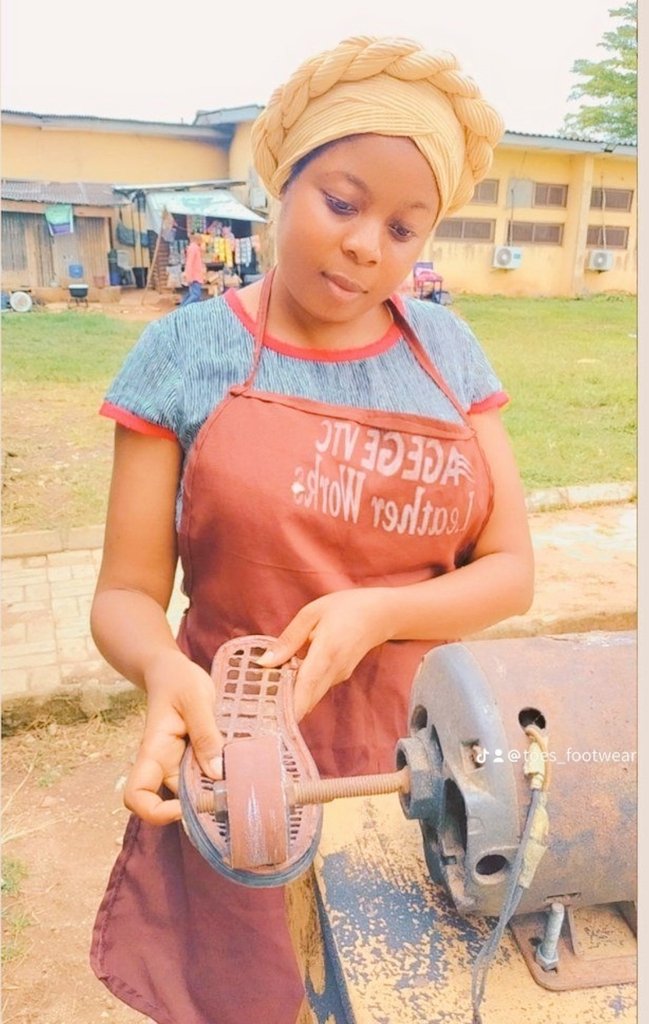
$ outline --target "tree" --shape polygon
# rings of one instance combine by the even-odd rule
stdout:
[[[563,131],[569,133],[576,133],[587,138],[613,142],[635,142],[637,135],[637,0],[630,0],[621,7],[609,10],[611,18],[620,19],[621,23],[611,31],[605,33],[599,45],[611,55],[599,62],[582,59],[575,61],[572,68],[573,73],[581,76],[583,80],[575,86],[569,96],[570,100],[590,97],[599,102],[581,105],[578,111],[565,116]]]

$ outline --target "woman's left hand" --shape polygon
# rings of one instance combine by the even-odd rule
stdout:
[[[331,687],[348,679],[367,652],[390,638],[388,588],[362,588],[335,592],[321,597],[304,606],[282,632],[273,647],[257,660],[264,667],[276,667],[285,663],[294,655],[305,656],[296,679],[294,702],[296,717],[298,721],[316,705]]]

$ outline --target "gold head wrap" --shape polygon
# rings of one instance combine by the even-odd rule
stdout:
[[[456,58],[446,51],[427,52],[417,43],[409,39],[359,36],[344,40],[337,47],[306,60],[284,85],[275,90],[266,108],[253,125],[251,142],[256,170],[269,193],[278,199],[295,162],[322,144],[360,133],[408,137],[415,143],[431,167],[439,189],[441,204],[437,221],[468,203],[478,182],[489,172],[494,148],[505,131],[500,115],[483,99],[475,82],[460,71]]]

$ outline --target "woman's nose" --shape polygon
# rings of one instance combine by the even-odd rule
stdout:
[[[343,240],[343,248],[346,254],[351,256],[358,264],[375,264],[379,262],[381,257],[381,226],[372,219],[359,217],[349,226]]]

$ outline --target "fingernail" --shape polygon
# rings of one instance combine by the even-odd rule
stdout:
[[[223,757],[214,757],[209,763],[210,770],[215,779],[219,780],[223,779]]]
[[[267,649],[260,657],[256,658],[257,663],[263,666],[269,663],[268,662],[273,660],[275,656],[273,650]]]

